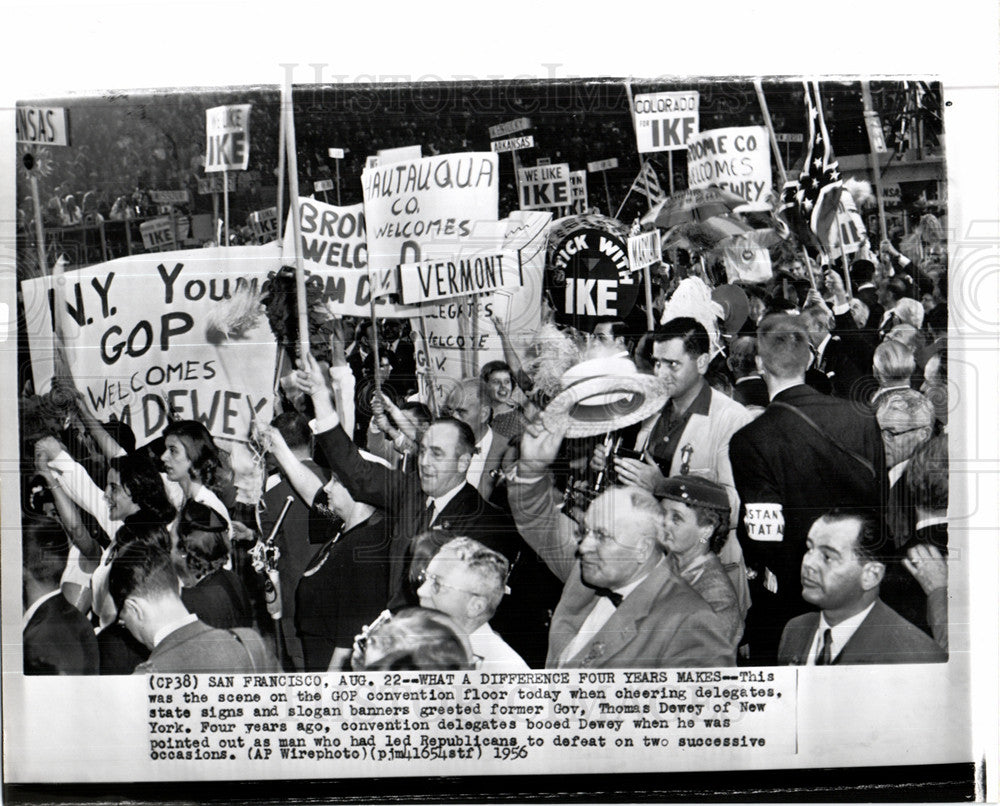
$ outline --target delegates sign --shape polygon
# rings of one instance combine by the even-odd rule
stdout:
[[[518,172],[520,203],[520,210],[538,209],[549,209],[569,206],[572,202],[569,163],[559,163],[520,168]]]
[[[394,272],[399,264],[468,256],[472,254],[498,254],[505,229],[498,221],[498,154],[473,152],[441,155],[366,169],[362,175],[365,217],[367,221],[368,259],[374,272]]]
[[[502,250],[498,258],[502,258],[505,272],[510,267],[520,284],[475,296],[449,299],[419,307],[420,318],[413,319],[413,329],[416,334],[425,333],[426,339],[416,338],[416,359],[422,392],[427,393],[429,384],[437,401],[443,401],[449,391],[461,378],[474,377],[487,361],[504,360],[502,345],[490,317],[496,317],[505,323],[506,330],[515,339],[535,333],[540,325],[547,224],[551,219],[551,213],[515,211],[502,224],[505,228]]]
[[[638,153],[646,153],[684,149],[699,129],[699,93],[695,91],[667,92],[635,95],[633,109]]]
[[[688,184],[691,189],[713,185],[729,191],[745,199],[748,209],[764,210],[769,209],[768,197],[771,192],[772,182],[769,139],[765,127],[747,126],[716,129],[703,132],[691,140],[688,146]]]
[[[241,288],[259,289],[268,274],[281,266],[276,245],[174,251],[126,257],[67,273],[61,324],[76,385],[99,420],[112,418],[129,423],[141,446],[156,437],[166,423],[168,408],[175,409],[181,418],[199,420],[216,436],[245,441],[248,437],[251,417],[270,422],[276,345],[264,315],[243,335],[222,336],[211,325],[233,292]],[[21,283],[29,324],[28,339],[35,382],[41,389],[52,377],[52,337],[55,308],[50,276]]]
[[[247,169],[250,149],[249,129],[251,104],[214,107],[206,110],[206,142],[205,173]]]

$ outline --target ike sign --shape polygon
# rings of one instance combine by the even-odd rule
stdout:
[[[247,169],[249,156],[249,132],[250,104],[214,107],[206,110],[206,139],[205,173]]]
[[[646,153],[686,149],[689,140],[699,132],[699,93],[695,91],[680,92],[665,92],[635,95],[633,108],[638,153]]]
[[[523,168],[519,169],[520,210],[556,208],[572,204],[570,180],[570,172],[568,163],[560,163]]]

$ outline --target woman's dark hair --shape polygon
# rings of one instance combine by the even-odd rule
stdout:
[[[212,488],[227,482],[228,464],[216,445],[208,429],[201,422],[190,420],[181,420],[169,423],[164,430],[163,435],[164,439],[171,436],[181,441],[192,465],[191,472],[192,478],[206,486]]]
[[[219,513],[204,504],[194,501],[188,501],[182,509],[177,527],[178,539],[178,547],[185,558],[187,570],[196,577],[202,577],[222,567],[229,556],[229,544],[227,538],[229,526]]]
[[[171,542],[165,523],[142,520],[142,513],[135,513],[126,518],[115,534],[115,543],[119,550],[133,543],[140,543],[155,545],[166,551],[170,550]]]
[[[730,512],[704,507],[694,507],[696,521],[699,526],[711,525],[713,530],[708,542],[709,549],[712,553],[719,554],[725,544],[728,537],[730,522]]]
[[[151,457],[144,450],[112,458],[108,466],[119,473],[122,485],[128,492],[133,501],[139,508],[139,520],[165,525],[173,521],[177,513],[176,509],[167,496],[166,490],[158,469]]]

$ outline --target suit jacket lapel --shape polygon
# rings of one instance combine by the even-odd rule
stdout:
[[[674,584],[673,575],[666,563],[661,563],[625,598],[611,617],[593,637],[572,657],[567,660],[567,665],[590,665],[617,654],[634,639],[638,631],[637,624],[647,616],[654,601],[666,585]],[[574,591],[574,600],[579,601],[582,607],[575,625],[578,630],[600,597],[580,581],[578,591]],[[558,662],[563,651],[574,635],[564,633],[555,658]],[[557,650],[553,645],[551,651]]]
[[[803,621],[802,626],[790,637],[792,654],[791,665],[807,665],[809,660],[809,654],[819,621],[819,612],[810,612]]]
[[[859,659],[867,659],[882,654],[886,649],[886,642],[887,636],[884,630],[878,629],[878,625],[884,625],[886,621],[886,607],[879,599],[833,661],[834,664],[855,662]]]
[[[448,503],[438,515],[434,522],[435,527],[447,530],[452,528],[449,524],[458,519],[467,517],[477,511],[479,494],[467,481],[460,490]]]

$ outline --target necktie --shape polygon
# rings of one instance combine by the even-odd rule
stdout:
[[[823,640],[821,648],[816,660],[816,665],[830,665],[832,662],[832,629],[826,628],[823,634]]]
[[[435,505],[433,500],[431,500],[424,511],[420,521],[420,527],[417,531],[418,533],[426,530],[430,528],[435,512]]]
[[[616,609],[621,604],[623,597],[621,594],[607,588],[595,588],[595,593],[599,596],[608,598]]]

